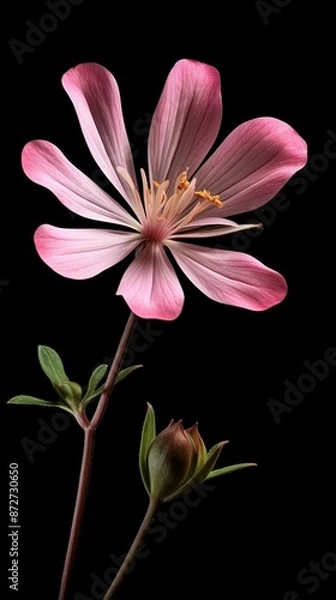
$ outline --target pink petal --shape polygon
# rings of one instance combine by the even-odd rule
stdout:
[[[270,269],[254,258],[244,253],[228,251],[198,246],[170,240],[167,244],[179,266],[192,283],[206,295],[215,301],[256,311],[265,310],[279,303],[285,298],[287,291],[287,285],[283,277],[278,273]]]
[[[176,274],[161,245],[157,244],[148,244],[136,257],[127,269],[123,276],[116,294],[123,296],[130,309],[137,315],[142,318],[149,319],[172,320],[177,318],[181,312],[184,300],[184,294]]]
[[[221,122],[222,110],[220,80],[218,71],[214,68],[200,62],[185,59],[177,62],[169,74],[153,117],[150,129],[148,145],[148,158],[151,178],[161,183],[168,178],[173,183],[178,176],[188,168],[190,175],[196,170],[212,146],[218,134]]]
[[[210,217],[202,215],[197,217],[190,221],[186,224],[181,227],[180,230],[181,231],[187,230],[191,228],[195,228],[214,225],[218,225],[222,224],[224,226],[235,226],[238,224],[233,220],[220,217]]]
[[[109,230],[89,229],[65,229],[54,227],[50,225],[42,225],[35,232],[34,240],[37,252],[44,262],[55,271],[61,275],[73,279],[86,279],[94,276],[119,262],[135,249],[139,242],[139,235],[129,233]]]
[[[66,158],[58,148],[49,142],[41,140],[35,140],[25,146],[22,153],[22,164],[25,174],[33,181],[51,190],[66,207],[75,213],[87,218],[112,223],[124,225],[139,230],[139,223],[123,208],[105,192],[71,163]]]
[[[213,214],[218,216],[218,209],[223,215],[231,215],[249,211],[261,206],[273,198],[292,176],[297,171],[305,165],[307,160],[307,146],[305,142],[293,128],[284,122],[274,118],[267,117],[250,120],[244,123],[234,130],[202,166],[196,174],[197,180],[197,189],[207,189],[213,194],[219,194],[223,203],[223,208],[219,209],[209,204],[206,215]]]
[[[231,220],[218,217],[206,217],[195,219],[178,229],[174,234],[169,236],[170,239],[189,238],[203,238],[212,237],[230,234],[244,230],[259,227],[261,225],[254,223],[244,224],[240,225]]]
[[[72,101],[76,111],[84,137],[94,159],[105,175],[129,203],[137,215],[136,207],[123,178],[122,179],[116,169],[120,166],[126,169],[134,181],[136,180],[131,149],[128,139],[123,117],[119,90],[117,82],[108,70],[96,63],[84,63],[72,68],[63,75],[62,82],[64,88]]]

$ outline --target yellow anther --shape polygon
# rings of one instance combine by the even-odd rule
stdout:
[[[182,173],[179,179],[179,183],[177,187],[177,190],[180,191],[187,189],[190,185],[190,183],[187,179],[187,173],[186,171]]]
[[[203,191],[195,191],[196,198],[197,197],[206,200],[220,208],[222,207],[222,202],[219,195],[212,195],[209,191],[204,189]]]

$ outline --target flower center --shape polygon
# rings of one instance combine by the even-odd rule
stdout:
[[[196,179],[190,182],[187,177],[187,171],[185,171],[180,174],[175,185],[174,192],[169,198],[166,191],[170,182],[166,181],[161,184],[154,180],[153,184],[157,191],[156,196],[160,196],[160,203],[159,201],[162,216],[168,216],[173,211],[173,207],[179,206],[181,210],[183,203],[185,209],[188,207],[192,213],[197,207],[197,213],[200,213],[208,207],[206,203],[195,203],[195,197],[215,205],[220,209],[222,206],[222,202],[219,195],[212,195],[210,191],[205,189],[198,191],[195,189]],[[183,196],[185,202],[181,202]],[[151,190],[147,190],[152,194]],[[184,193],[188,190],[188,194]],[[196,216],[194,212],[192,216]]]
[[[148,181],[145,172],[141,168],[141,173],[143,188],[143,201],[126,170],[119,166],[118,171],[130,185],[137,207],[142,215],[141,220],[143,227],[143,234],[145,238],[154,241],[161,242],[187,225],[194,219],[207,210],[210,203],[221,209],[222,202],[218,194],[213,195],[208,189],[196,190],[196,177],[189,181],[187,175],[187,170],[181,172],[175,181],[173,189],[169,194],[170,181],[166,180],[160,183],[153,179],[152,188],[148,185]]]
[[[207,209],[210,203],[220,208],[222,207],[222,202],[219,195],[214,195],[208,190],[204,189],[200,191],[196,190],[196,179],[189,181],[187,177],[187,171],[183,171],[179,176],[175,182],[172,195],[167,193],[170,182],[167,180],[161,183],[154,180],[152,190],[148,187],[146,178],[143,173],[143,182],[144,204],[146,219],[144,226],[144,235],[152,241],[161,241],[176,233]]]

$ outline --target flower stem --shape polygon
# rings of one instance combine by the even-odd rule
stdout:
[[[59,600],[65,600],[71,577],[74,565],[81,529],[89,486],[94,452],[94,444],[96,431],[106,411],[111,394],[115,381],[121,367],[124,356],[130,342],[137,317],[131,313],[126,324],[109,372],[106,381],[104,388],[93,416],[90,422],[84,414],[81,419],[77,419],[79,423],[84,430],[84,443],[81,468],[79,479],[76,501],[73,516],[70,534],[60,587]]]
[[[84,443],[81,468],[75,506],[70,534],[61,583],[59,600],[65,600],[66,594],[73,568],[83,519],[89,484],[94,450],[94,444],[96,431],[89,428],[84,430]]]
[[[114,595],[117,590],[124,579],[130,565],[135,558],[145,536],[152,519],[159,505],[159,501],[151,499],[148,508],[141,525],[135,538],[116,576],[110,586],[103,599],[104,600],[110,600]]]
[[[96,409],[90,423],[90,427],[96,429],[99,425],[105,413],[113,387],[117,376],[121,367],[124,356],[130,341],[135,326],[137,321],[137,316],[131,313],[127,322],[113,361],[106,381],[104,389],[101,395]]]

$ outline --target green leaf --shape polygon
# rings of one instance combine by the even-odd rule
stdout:
[[[19,395],[12,398],[7,402],[8,404],[25,405],[36,405],[49,407],[54,408],[61,408],[73,414],[70,408],[69,408],[60,402],[54,402],[48,401],[38,398],[32,396],[24,395]]]
[[[232,465],[211,471],[209,475],[207,476],[206,480],[212,479],[219,476],[231,473],[238,470],[250,467],[257,466],[257,464],[255,463],[241,463],[233,465]]]
[[[92,395],[87,397],[81,401],[81,405],[82,409],[84,408],[93,400],[98,396],[100,396],[103,391],[105,386],[103,385],[102,385],[94,391]]]
[[[141,476],[145,487],[148,494],[150,494],[150,485],[148,472],[147,465],[147,457],[149,448],[152,442],[156,436],[156,426],[155,413],[153,407],[147,402],[147,411],[143,426],[140,444],[139,457],[139,464]]]
[[[128,367],[120,371],[119,372],[115,380],[115,384],[118,383],[128,376],[135,370],[139,369],[140,368],[144,366],[142,365],[133,365],[135,366]]]
[[[80,385],[75,382],[68,381],[61,383],[57,386],[57,390],[63,401],[67,403],[74,411],[78,411],[82,396],[82,389]]]
[[[61,359],[57,352],[48,346],[38,345],[38,358],[41,366],[44,372],[47,376],[51,382],[53,386],[57,389],[60,383],[63,383],[69,380],[64,370],[64,367]]]
[[[102,379],[105,375],[108,368],[108,364],[100,364],[92,373],[88,385],[85,395],[83,398],[83,405],[88,401],[97,395],[96,389]]]
[[[96,385],[100,382],[102,378],[105,374],[108,367],[108,365],[100,365],[93,373],[90,379],[89,385],[85,395],[81,403],[81,407],[84,408],[93,400],[103,392],[105,384],[101,385],[99,388],[93,389],[93,385],[90,385],[91,380],[94,376],[96,379]],[[115,379],[114,386],[121,381],[129,375],[135,370],[143,366],[144,365],[134,365],[134,366],[126,368],[120,371]],[[98,378],[100,374],[100,378]]]

